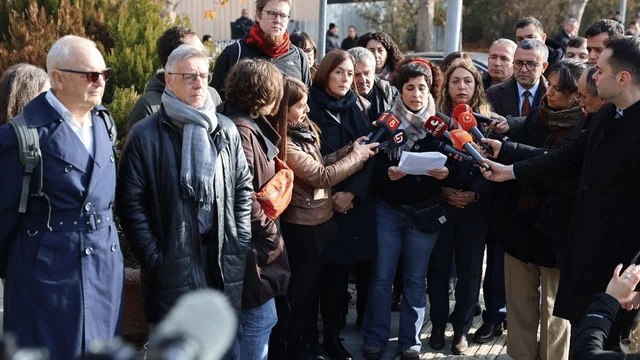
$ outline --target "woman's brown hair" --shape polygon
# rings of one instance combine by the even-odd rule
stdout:
[[[284,128],[285,133],[287,130],[289,109],[301,100],[305,94],[308,95],[308,88],[303,82],[296,78],[285,76],[283,84],[283,96],[277,113],[273,117],[273,122]],[[316,145],[319,146],[320,137],[319,135],[320,131],[316,124],[308,118],[307,119],[311,129],[316,136]],[[286,145],[284,151],[284,154],[280,158],[286,162]],[[276,130],[280,133],[280,129],[276,126]]]
[[[230,70],[228,75],[225,80],[225,89],[226,101],[245,113],[254,113],[275,102],[275,109],[277,109],[283,92],[283,78],[282,74],[274,65],[267,61],[260,59],[253,59],[245,58],[236,63]]]
[[[391,84],[397,88],[401,92],[404,84],[409,81],[409,79],[424,75],[426,81],[429,86],[429,91],[435,100],[439,97],[441,82],[442,84],[442,74],[439,68],[424,58],[404,58],[397,66],[391,77]]]
[[[452,102],[448,87],[452,73],[459,68],[463,68],[470,72],[474,79],[474,94],[473,96],[467,105],[471,106],[474,110],[483,115],[488,116],[490,115],[491,108],[487,100],[483,85],[481,76],[473,63],[462,58],[453,61],[447,70],[444,77],[444,81],[441,87],[441,95],[436,102],[438,111],[445,112],[452,106]]]
[[[22,112],[24,106],[40,93],[44,86],[49,81],[49,77],[44,70],[35,66],[25,63],[21,63],[10,67],[0,78],[0,125],[4,124],[13,117]]]
[[[241,111],[254,117],[256,112],[273,103],[274,105],[270,115],[274,114],[279,108],[283,93],[283,75],[275,66],[266,60],[245,58],[241,60],[231,68],[229,74],[225,80],[225,87],[226,101]],[[276,130],[282,139],[278,144],[280,154],[286,154],[286,139],[287,135],[285,122],[284,126],[278,123],[273,123],[273,117],[267,115],[267,119]]]

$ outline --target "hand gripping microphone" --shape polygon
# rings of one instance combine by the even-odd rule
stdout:
[[[465,150],[473,159],[479,166],[489,170],[490,168],[487,164],[483,162],[483,158],[472,145],[473,139],[469,133],[462,129],[453,129],[450,134],[453,145],[455,149],[461,150]]]
[[[375,122],[375,124],[378,128],[377,132],[372,137],[368,136],[369,138],[368,144],[373,143],[378,141],[382,135],[386,133],[390,134],[394,134],[398,127],[400,126],[401,122],[394,113],[390,111],[386,111],[381,114],[379,118]]]
[[[443,138],[443,136],[451,141],[451,137],[447,125],[440,117],[436,116],[432,116],[425,122],[425,128],[427,132],[437,139]],[[440,143],[438,146],[439,150],[444,152],[449,153],[460,156],[463,160],[468,161],[473,161],[467,154],[452,147],[440,141]]]
[[[385,141],[381,143],[377,146],[377,149],[390,148],[390,149],[397,148],[403,145],[407,142],[408,139],[407,139],[405,131],[403,129],[399,129],[391,136]]]
[[[482,133],[478,128],[476,119],[472,113],[468,112],[462,112],[458,117],[458,122],[461,128],[466,131],[471,133],[475,139],[479,141],[486,137]],[[493,151],[490,145],[486,143],[480,142],[483,147],[489,154],[494,155]]]
[[[451,115],[451,118],[455,119],[459,121],[459,117],[461,113],[468,112],[473,112],[473,110],[469,105],[465,104],[459,104],[453,108]]]

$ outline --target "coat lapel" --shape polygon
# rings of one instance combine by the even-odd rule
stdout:
[[[506,115],[519,116],[519,98],[518,91],[515,78],[512,77],[505,85],[501,94],[500,99],[505,113],[501,115]]]
[[[78,137],[71,128],[65,121],[61,121],[55,128],[45,142],[41,147],[43,152],[60,159],[73,166],[77,169],[85,173],[89,172],[91,158],[88,152]]]
[[[94,144],[94,165],[88,190],[91,191],[99,180],[104,169],[112,163],[111,159],[114,159],[112,145],[109,139],[104,121],[98,114],[92,111],[92,115]]]

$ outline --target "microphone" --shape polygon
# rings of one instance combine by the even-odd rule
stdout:
[[[440,112],[436,111],[435,113],[435,117],[437,117],[444,121],[448,123],[453,123],[450,117],[445,114],[444,114]]]
[[[462,112],[458,118],[458,122],[461,128],[466,131],[469,132],[479,141],[485,137],[483,133],[478,129],[476,119],[472,113],[468,112]],[[489,154],[494,155],[493,151],[490,145],[482,142],[480,143],[483,147]]]
[[[451,135],[448,130],[448,125],[438,116],[432,116],[425,122],[425,128],[427,132],[437,139],[443,138],[443,136],[451,141]],[[472,162],[473,160],[469,155],[438,140],[439,141],[438,148],[439,150],[444,152],[449,153],[460,156],[463,160]]]
[[[473,158],[467,154],[463,152],[458,150],[447,144],[446,144],[438,139],[434,139],[436,142],[438,150],[446,154],[449,153],[460,156],[464,161],[473,162]]]
[[[407,140],[405,132],[403,129],[398,129],[389,139],[381,143],[377,146],[377,149],[390,148],[390,149],[397,148],[403,145],[407,142],[408,138]]]
[[[472,112],[473,115],[475,116],[476,120],[480,122],[488,125],[492,123],[495,120],[491,118],[483,115],[476,112]]]
[[[443,136],[451,141],[450,135],[448,130],[448,126],[442,118],[435,116],[430,116],[425,123],[425,128],[428,133],[437,138],[441,138]]]
[[[389,111],[384,111],[380,116],[375,122],[375,126],[378,126],[378,130],[372,137],[368,136],[370,140],[368,141],[369,145],[371,143],[377,142],[384,133],[394,134],[398,127],[400,126],[401,122],[393,112]]]
[[[469,133],[462,129],[453,129],[450,134],[453,145],[455,149],[461,150],[465,150],[473,159],[479,166],[489,170],[490,168],[487,164],[483,162],[483,158],[472,145],[473,139]]]
[[[459,104],[452,110],[451,117],[451,118],[455,119],[459,121],[459,116],[464,112],[473,112],[473,110],[469,105],[465,104]]]
[[[207,360],[220,359],[224,356],[236,335],[237,323],[236,315],[225,296],[220,292],[208,289],[196,291],[182,296],[174,307],[154,330],[149,338],[148,349],[146,358],[156,360],[184,359],[189,360]]]

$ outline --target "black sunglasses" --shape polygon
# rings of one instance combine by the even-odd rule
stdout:
[[[59,71],[86,75],[86,78],[88,82],[93,83],[97,81],[98,81],[100,75],[102,75],[105,82],[111,77],[112,73],[112,69],[110,68],[106,68],[106,69],[100,72],[94,71],[83,71],[64,69],[58,69]]]

